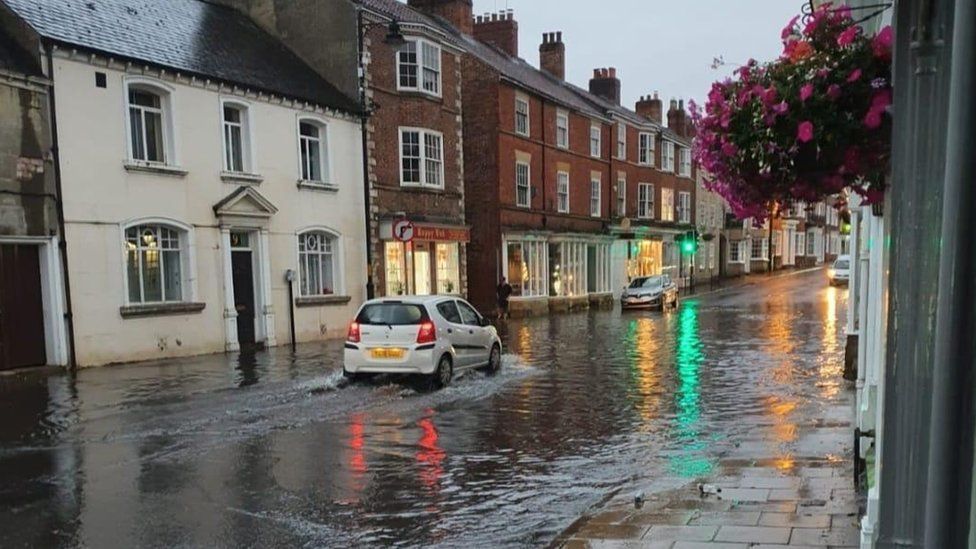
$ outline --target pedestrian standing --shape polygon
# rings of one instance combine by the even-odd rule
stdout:
[[[512,294],[513,290],[512,286],[507,281],[503,276],[496,289],[496,293],[498,310],[497,313],[498,319],[507,318],[509,317],[509,299]]]

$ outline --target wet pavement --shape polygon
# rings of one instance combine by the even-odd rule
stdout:
[[[769,456],[757,466],[781,470],[801,469],[812,460],[843,462],[849,450],[834,437],[817,437],[816,429],[849,423],[851,393],[841,378],[847,290],[828,287],[821,271],[774,279],[687,300],[673,313],[603,311],[509,322],[503,329],[507,350],[501,375],[467,374],[444,391],[428,394],[394,382],[346,386],[340,375],[341,343],[277,349],[255,355],[224,355],[80,371],[73,375],[35,373],[0,377],[0,546],[192,547],[343,546],[519,546],[551,544],[573,524],[639,485],[648,495],[679,490],[698,479],[727,476],[729,463],[756,466],[754,456]]]

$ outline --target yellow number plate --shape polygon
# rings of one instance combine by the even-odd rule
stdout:
[[[399,359],[404,357],[405,350],[400,348],[381,348],[379,349],[373,349],[371,353],[373,358],[378,359]]]

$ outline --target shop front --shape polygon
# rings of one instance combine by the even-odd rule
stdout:
[[[409,222],[409,231],[393,231],[398,221],[389,221],[381,224],[380,233],[383,246],[382,253],[383,264],[382,268],[383,282],[377,287],[384,296],[411,295],[465,295],[465,281],[461,278],[464,271],[463,261],[466,245],[470,240],[469,227],[446,226],[413,222]]]

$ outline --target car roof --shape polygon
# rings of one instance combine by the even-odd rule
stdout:
[[[429,305],[438,303],[447,299],[462,299],[456,296],[444,295],[433,295],[417,296],[411,295],[409,296],[401,296],[378,298],[365,302],[363,306],[374,304],[395,303],[399,303],[417,305]]]

